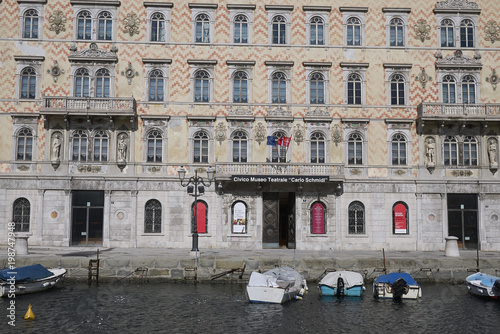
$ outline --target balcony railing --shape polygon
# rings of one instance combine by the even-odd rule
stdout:
[[[319,176],[342,177],[344,176],[344,172],[343,165],[325,164],[315,164],[283,163],[216,163],[216,175],[219,177],[229,177],[232,175],[285,175],[296,176],[300,175],[307,176]]]
[[[455,117],[477,119],[477,118],[486,119],[496,119],[500,120],[500,104],[455,104],[433,103],[421,103],[418,107],[418,118],[421,119],[445,119],[449,117]]]
[[[46,114],[55,113],[73,114],[90,113],[112,115],[135,115],[136,111],[136,102],[134,98],[86,98],[64,97],[43,97],[43,104],[41,112]]]

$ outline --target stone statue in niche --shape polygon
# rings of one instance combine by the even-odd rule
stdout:
[[[60,159],[61,146],[62,144],[60,136],[62,136],[58,133],[56,134],[55,135],[52,144],[52,160],[55,161],[59,161]]]
[[[497,143],[494,139],[490,139],[489,143],[488,144],[488,154],[490,165],[491,166],[496,166],[498,165],[497,158]]]
[[[426,164],[428,166],[435,166],[436,163],[435,158],[435,142],[434,138],[427,138],[425,144]]]
[[[126,161],[128,145],[127,147],[126,136],[125,134],[121,134],[119,137],[118,141],[117,150],[117,161],[120,162],[124,162]]]

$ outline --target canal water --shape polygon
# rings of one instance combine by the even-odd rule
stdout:
[[[205,333],[411,333],[498,333],[500,321],[500,301],[482,300],[468,294],[464,284],[423,284],[423,298],[417,301],[406,300],[401,302],[374,299],[371,292],[372,286],[368,285],[363,298],[348,297],[341,299],[320,296],[316,284],[310,283],[308,292],[303,300],[296,300],[283,305],[249,303],[244,284],[226,283],[101,283],[98,287],[64,280],[61,286],[45,292],[30,295],[16,296],[16,328],[7,325],[8,318],[3,315],[0,333]],[[30,303],[36,319],[29,321],[22,319]],[[10,299],[2,298],[0,302],[1,314],[6,315]]]

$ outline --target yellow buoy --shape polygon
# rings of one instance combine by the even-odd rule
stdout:
[[[29,307],[24,317],[25,320],[31,320],[35,318],[35,316],[31,309],[31,304],[29,304]]]

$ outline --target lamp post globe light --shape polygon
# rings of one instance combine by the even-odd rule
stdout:
[[[178,171],[178,175],[182,186],[187,188],[187,193],[194,197],[194,223],[192,227],[192,251],[198,252],[198,230],[197,226],[198,196],[204,195],[205,187],[209,187],[214,179],[215,172],[211,166],[207,170],[207,180],[202,177],[198,176],[198,169],[195,169],[195,174],[186,180],[186,171],[182,166]]]

